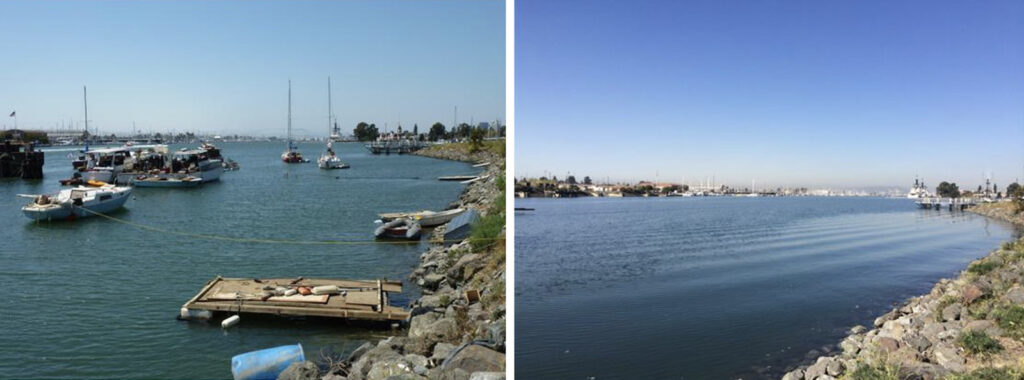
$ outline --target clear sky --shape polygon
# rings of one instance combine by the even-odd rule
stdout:
[[[287,116],[287,80],[293,82],[293,124],[296,135],[325,136],[328,132],[326,77],[332,76],[334,113],[348,134],[359,120],[410,128],[417,122],[421,131],[437,120],[450,127],[456,105],[460,122],[505,119],[505,4],[500,1],[323,1],[141,2],[89,1],[52,2],[0,1],[0,123],[13,128],[10,111],[16,111],[20,128],[41,128],[83,121],[82,85],[88,86],[90,127],[99,126],[101,134],[131,131],[134,120],[140,130],[166,130],[284,136]]]
[[[991,172],[1002,188],[1017,176],[1024,180],[1024,2],[1016,0],[974,2],[950,1],[563,1],[522,0],[516,1],[516,176],[566,175],[625,180],[697,181],[712,176],[729,185],[749,186],[752,180],[772,186],[908,187],[919,174],[933,187],[942,179],[973,187],[983,182],[983,172]]]

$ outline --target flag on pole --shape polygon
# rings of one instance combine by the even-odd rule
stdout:
[[[12,111],[12,113],[8,116],[10,117],[14,117],[16,113],[16,111]]]

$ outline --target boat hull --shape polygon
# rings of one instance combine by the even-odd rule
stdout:
[[[122,208],[130,196],[131,192],[130,187],[123,190],[112,192],[110,198],[99,200],[92,200],[80,206],[75,206],[69,201],[54,205],[41,206],[30,205],[22,208],[23,213],[29,218],[33,220],[44,220],[48,221],[69,220],[94,216],[98,213],[103,214],[111,212]]]

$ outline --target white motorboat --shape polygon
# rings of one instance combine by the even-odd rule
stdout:
[[[426,210],[417,212],[401,213],[383,213],[378,215],[382,221],[387,222],[399,219],[408,219],[413,220],[424,227],[432,227],[444,224],[466,211],[464,208],[457,208],[455,209],[438,212]]]
[[[204,182],[201,178],[188,175],[179,176],[157,175],[143,175],[134,179],[132,183],[135,187],[150,187],[171,188],[196,187]]]
[[[22,208],[23,213],[32,220],[71,220],[79,218],[92,216],[96,213],[106,213],[122,208],[132,192],[132,187],[119,187],[111,185],[105,185],[100,187],[78,187],[70,189],[65,189],[54,195],[30,195],[20,194],[18,196],[32,198],[32,202]]]
[[[183,150],[174,153],[172,157],[170,172],[165,174],[160,174],[160,176],[165,178],[182,180],[186,177],[196,177],[201,179],[203,183],[218,181],[224,169],[221,159],[211,158],[207,150],[203,149]]]
[[[337,132],[336,122],[332,131],[331,124],[334,118],[331,99],[331,86],[330,77],[328,77],[328,113],[329,135],[326,146],[326,150],[321,155],[318,160],[318,164],[319,168],[328,170],[333,169],[342,169],[350,167],[341,160],[334,152],[332,144],[335,139],[333,138]]]

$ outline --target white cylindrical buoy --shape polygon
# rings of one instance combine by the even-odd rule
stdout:
[[[208,310],[194,310],[183,307],[180,310],[180,319],[187,320],[199,320],[201,321],[210,319],[212,316],[212,312]]]
[[[240,316],[238,315],[234,315],[222,321],[221,326],[225,329],[232,327],[237,324],[240,320]]]
[[[289,289],[284,292],[284,296],[290,296],[296,294],[298,291],[295,289]]]
[[[333,294],[338,294],[340,291],[339,287],[335,285],[326,285],[322,286],[317,286],[312,289],[312,293],[316,295]]]

